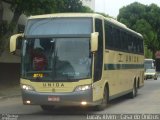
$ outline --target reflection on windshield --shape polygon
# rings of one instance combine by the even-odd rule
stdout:
[[[47,18],[45,19],[30,19],[27,24],[26,28],[25,33],[26,36],[31,35],[51,35],[68,34],[90,34],[92,29],[92,19],[90,18]]]
[[[55,80],[59,81],[81,79],[90,78],[91,76],[91,59],[89,51],[89,38],[41,38],[37,39],[33,38],[32,39],[28,39],[24,41],[22,58],[22,77],[30,79],[35,80],[40,77],[40,80],[44,80],[49,81]]]
[[[153,61],[145,61],[144,64],[145,69],[153,69],[154,68],[154,64]]]

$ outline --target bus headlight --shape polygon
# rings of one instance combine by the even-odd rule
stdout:
[[[32,86],[28,85],[21,85],[21,87],[23,90],[30,91],[35,91],[35,90]]]
[[[84,85],[76,87],[75,91],[78,92],[79,91],[83,91],[91,89],[91,85]]]

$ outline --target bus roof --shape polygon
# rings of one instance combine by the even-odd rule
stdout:
[[[64,17],[92,17],[101,18],[102,20],[103,16],[102,15],[93,13],[57,13],[55,14],[46,14],[42,15],[30,16],[29,19],[33,19],[44,18],[51,18]]]
[[[116,25],[116,26],[120,27],[120,28],[132,33],[142,38],[144,37],[141,35],[141,34],[130,29],[125,25],[122,23],[121,23],[114,19],[113,18],[105,17],[102,15],[94,13],[58,13],[54,14],[47,14],[41,15],[31,16],[27,19],[35,19],[48,18],[52,18],[67,17],[91,17],[96,18],[103,19],[107,21],[112,24]]]
[[[148,58],[143,60],[147,61],[154,61],[154,59]]]
[[[121,23],[118,21],[112,18],[108,18],[110,17],[106,18],[105,19],[105,20],[112,24],[114,24],[116,26],[120,27],[120,28],[125,30],[138,36],[142,38],[144,37],[139,33],[135,31],[134,31],[126,26],[125,24]]]

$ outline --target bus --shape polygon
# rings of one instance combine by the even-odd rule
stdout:
[[[144,59],[144,65],[145,71],[148,69],[155,69],[155,60],[153,59]]]
[[[15,53],[17,41],[20,39],[22,40],[21,57],[21,74],[20,83],[22,91],[22,100],[25,105],[40,105],[43,110],[50,110],[57,106],[89,106],[101,110],[107,107],[108,102],[113,99],[123,95],[127,95],[133,98],[137,95],[138,88],[142,87],[144,84],[144,58],[143,39],[142,35],[128,28],[123,24],[111,19],[98,14],[84,13],[61,13],[57,14],[52,14],[33,16],[28,18],[24,33],[11,36],[10,43],[10,51]]]

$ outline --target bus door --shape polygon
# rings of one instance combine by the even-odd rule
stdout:
[[[103,64],[103,25],[102,20],[98,19],[95,19],[95,32],[98,32],[99,33],[98,40],[98,48],[97,52],[93,53],[94,55],[94,65],[93,78],[94,76],[93,80],[94,84],[93,82],[93,101],[95,101],[101,99],[103,96],[103,83],[102,83],[103,81],[101,80],[102,76]]]

